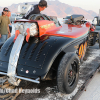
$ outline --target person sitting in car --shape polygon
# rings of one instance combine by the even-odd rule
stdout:
[[[46,7],[47,9],[47,2],[45,0],[41,0],[39,3],[39,4],[34,5],[23,17],[23,19],[28,19],[30,15],[35,14],[40,14],[40,12],[44,10]]]

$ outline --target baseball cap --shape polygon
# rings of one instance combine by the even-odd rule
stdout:
[[[5,8],[4,6],[3,11],[7,11],[8,13],[9,10],[6,6]]]
[[[43,7],[43,6],[47,7],[47,2],[44,0],[40,0],[39,5],[39,6]]]

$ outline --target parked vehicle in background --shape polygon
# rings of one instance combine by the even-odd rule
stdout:
[[[95,16],[93,20],[92,19],[92,24],[95,26],[96,30],[100,30],[100,20],[99,16]]]
[[[26,3],[22,5],[19,5],[18,8],[18,14],[19,12],[21,16],[22,14],[22,16],[26,14],[28,11],[33,5],[34,4],[30,4]]]
[[[99,49],[100,47],[100,10],[99,12],[99,16],[95,16],[92,22],[92,24],[95,28],[95,30],[96,31],[92,32],[91,37],[91,42],[94,44],[96,40],[99,44]]]
[[[11,23],[14,22],[14,21],[22,18],[21,16],[15,13],[11,13],[10,19]]]

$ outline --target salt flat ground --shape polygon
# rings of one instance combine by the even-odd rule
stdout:
[[[91,82],[89,84],[86,89],[86,91],[84,91],[78,100],[100,100],[100,72],[98,72],[93,78]]]
[[[91,81],[88,85],[85,90],[82,94],[78,100],[100,100],[100,71],[98,71],[94,76]],[[97,52],[99,50],[98,54],[100,57],[100,50],[97,43],[96,45],[95,43],[95,46],[89,48],[93,49],[97,49]]]

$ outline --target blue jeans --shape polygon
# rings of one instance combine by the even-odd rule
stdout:
[[[8,36],[8,34],[4,35],[1,35],[0,42],[5,42],[7,40]]]

